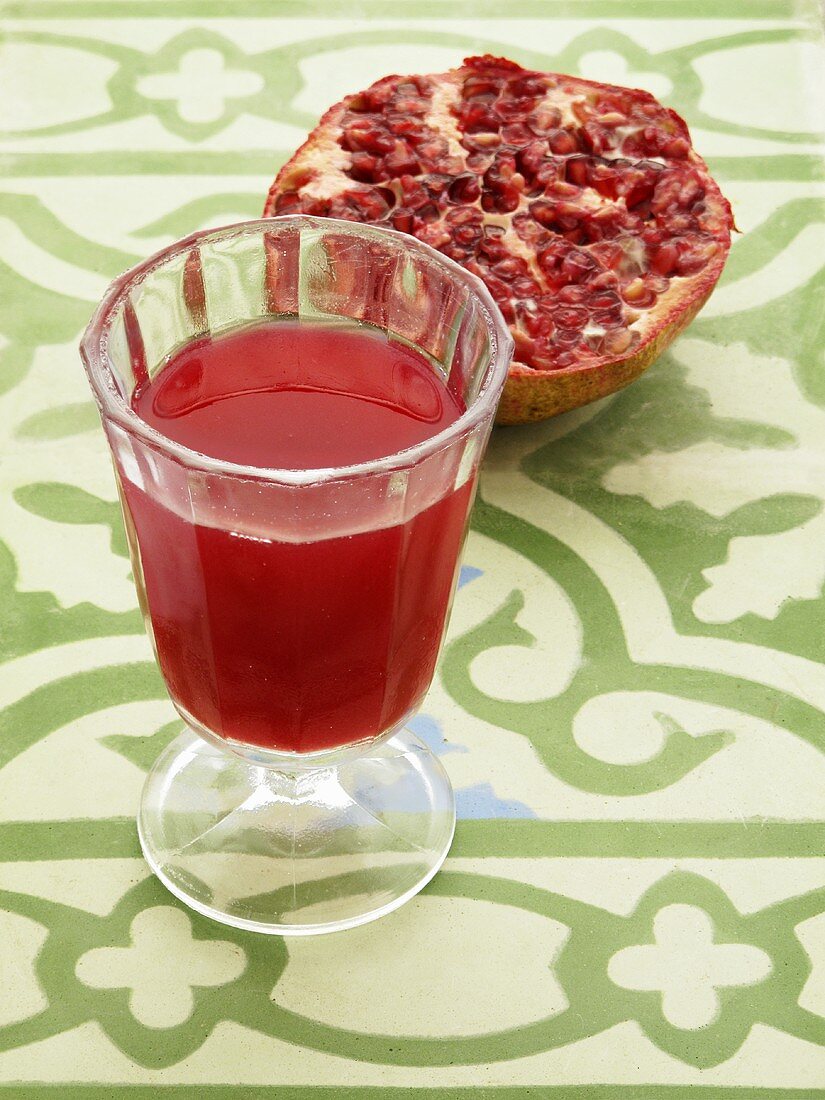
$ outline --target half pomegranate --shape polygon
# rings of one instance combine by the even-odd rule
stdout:
[[[600,84],[565,75],[528,71],[509,60],[487,56],[467,59],[463,66],[440,75],[389,76],[333,106],[275,179],[265,205],[264,215],[298,212],[386,225],[417,236],[480,276],[492,292],[512,330],[517,349],[499,411],[499,423],[516,423],[543,419],[610,394],[641,374],[700,310],[721,274],[730,246],[732,210],[693,147],[684,121],[647,92]]]

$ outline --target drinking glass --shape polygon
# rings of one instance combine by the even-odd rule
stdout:
[[[195,910],[227,924],[268,933],[309,934],[346,928],[387,914],[421,889],[437,871],[450,847],[455,825],[454,795],[440,761],[406,726],[429,689],[450,609],[475,481],[513,349],[507,327],[484,285],[465,269],[408,235],[348,222],[287,215],[190,235],[123,275],[111,285],[82,339],[81,352],[111,450],[141,609],[168,692],[185,725],[149,771],[138,815],[139,838],[148,864],[171,892]],[[272,320],[364,328],[418,351],[435,379],[465,410],[453,424],[415,446],[352,466],[322,469],[266,469],[229,462],[187,449],[138,418],[131,400],[187,343]],[[334,386],[347,392],[346,369]]]

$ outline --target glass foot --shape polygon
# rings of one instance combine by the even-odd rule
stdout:
[[[417,893],[436,873],[448,853],[455,827],[455,803],[451,784],[439,760],[407,729],[360,755],[333,766],[289,774],[254,764],[208,743],[186,728],[157,759],[147,779],[138,816],[138,831],[143,852],[152,870],[174,895],[200,913],[231,926],[272,934],[304,935],[336,931],[362,924],[391,912]]]

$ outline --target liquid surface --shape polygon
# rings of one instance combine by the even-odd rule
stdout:
[[[432,678],[450,604],[475,478],[445,490],[404,522],[348,535],[289,542],[243,534],[243,501],[226,488],[226,518],[206,524],[192,521],[187,488],[177,503],[137,484],[124,466],[118,472],[137,578],[164,678],[176,704],[211,733],[245,743],[288,752],[314,752],[375,736],[397,725],[419,705]],[[461,412],[443,389],[433,389],[414,356],[369,336],[283,325],[277,332],[260,327],[187,350],[141,393],[134,407],[164,433],[204,452],[266,467],[347,464],[396,450],[432,435]],[[276,348],[294,373],[299,362],[303,389],[271,390],[280,367],[271,359]],[[339,508],[357,515],[372,491],[343,493]],[[300,508],[300,498],[290,496],[290,509]],[[376,380],[377,366],[389,377]]]
[[[161,373],[137,392],[132,404],[138,415],[168,438],[210,457],[266,468],[309,469],[355,464],[386,456],[428,439],[456,420],[463,410],[420,355],[372,330],[344,329],[297,322],[276,322],[247,327],[214,339],[200,338],[172,357]]]

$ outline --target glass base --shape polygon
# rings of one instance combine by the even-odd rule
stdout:
[[[439,760],[406,728],[357,757],[315,770],[290,773],[257,765],[208,743],[186,728],[157,759],[146,781],[138,817],[138,830],[143,853],[153,871],[173,894],[200,913],[231,926],[272,934],[303,935],[331,932],[365,923],[393,911],[421,890],[444,863],[455,829],[455,803],[451,784]]]

